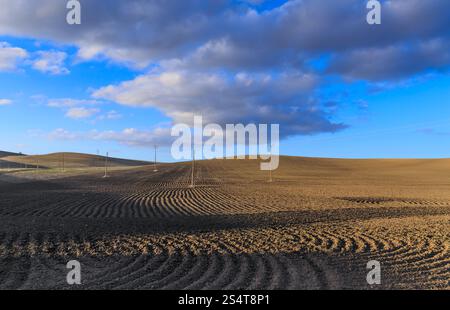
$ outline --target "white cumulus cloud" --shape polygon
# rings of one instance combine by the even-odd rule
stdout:
[[[40,71],[44,73],[49,73],[55,75],[61,75],[71,73],[65,66],[65,61],[67,57],[66,53],[59,51],[37,51],[37,58],[33,62],[32,67],[36,70]]]
[[[76,108],[71,108],[67,111],[66,116],[73,119],[82,119],[89,118],[94,115],[100,112],[100,110],[95,108],[89,108],[80,107]]]
[[[0,97],[0,106],[4,105],[8,105],[12,104],[12,100],[8,99],[1,99]]]
[[[0,42],[0,71],[14,71],[17,67],[21,61],[28,57],[27,51],[23,49],[18,47],[14,47],[9,44],[5,42]]]

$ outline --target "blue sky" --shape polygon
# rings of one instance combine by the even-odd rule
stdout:
[[[170,162],[170,129],[172,125],[189,121],[193,115],[202,115],[206,121],[220,124],[237,123],[279,123],[282,137],[281,153],[285,155],[354,158],[413,158],[450,157],[446,142],[450,135],[450,3],[445,0],[394,0],[382,3],[382,25],[370,26],[365,22],[365,1],[354,0],[332,1],[325,0],[287,1],[167,1],[163,3],[149,0],[111,1],[109,8],[95,0],[82,1],[82,25],[70,26],[65,23],[65,1],[45,0],[29,4],[0,0],[3,10],[0,14],[0,150],[37,154],[64,151],[92,153],[109,151],[112,156],[152,160],[153,144],[161,145],[159,159]]]

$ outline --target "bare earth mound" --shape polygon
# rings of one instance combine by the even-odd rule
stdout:
[[[0,158],[11,156],[23,156],[22,154],[14,153],[10,152],[0,151]]]
[[[131,167],[135,167],[149,165],[149,162],[116,158],[77,153],[56,153],[44,155],[39,155],[27,156],[4,152],[5,157],[0,158],[0,181],[19,183],[29,180],[52,180],[72,176],[91,173],[97,171],[104,171],[105,165],[107,165],[109,170],[125,169]]]
[[[34,167],[38,165],[43,168],[60,168],[64,162],[66,168],[74,167],[78,168],[83,167],[103,167],[105,164],[105,157],[101,156],[78,153],[55,153],[51,154],[43,155],[26,156],[8,155],[4,156],[3,160],[22,165],[26,164]],[[149,162],[114,158],[108,158],[108,164],[111,166],[140,166],[149,164]]]
[[[247,160],[221,160],[198,162],[195,178],[197,186],[190,189],[190,164],[161,164],[156,173],[151,166],[113,170],[108,178],[102,178],[102,172],[94,169],[89,173],[56,176],[42,180],[25,179],[21,182],[0,182],[0,288],[52,288],[67,289],[65,264],[72,259],[80,260],[83,270],[83,288],[170,289],[294,289],[343,288],[368,289],[366,263],[374,259],[380,261],[382,268],[382,285],[375,288],[450,288],[450,160],[348,160],[281,157],[279,169],[273,174],[274,182],[268,183],[268,173],[259,170],[259,162]],[[24,172],[9,177],[22,179],[33,172]],[[57,163],[58,154],[46,160]]]

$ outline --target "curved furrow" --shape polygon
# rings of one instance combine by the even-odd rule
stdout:
[[[366,239],[372,246],[371,252],[372,251],[377,252],[392,251],[392,250],[397,248],[397,242],[392,239],[388,239],[379,235],[371,234],[370,235],[368,231],[367,233],[360,233],[361,237]]]
[[[246,288],[251,280],[254,276],[255,267],[255,263],[253,259],[249,255],[245,254],[240,254],[236,255],[231,256],[234,261],[234,268],[238,268],[240,270],[237,272],[233,272],[235,275],[231,282],[223,289],[228,290],[241,290]]]
[[[156,205],[156,201],[155,203],[154,197],[147,197],[145,203],[146,206],[148,211],[152,218],[157,218]]]
[[[212,253],[208,258],[208,266],[202,272],[201,276],[194,279],[184,287],[184,289],[191,290],[197,290],[207,288],[215,280],[219,277],[221,272],[223,272],[224,266],[224,261],[223,256],[217,253]]]
[[[145,270],[148,265],[148,256],[144,255],[137,256],[132,256],[132,261],[128,264],[122,268],[118,269],[113,272],[108,273],[105,277],[105,280],[99,281],[98,282],[99,285],[105,288],[110,289],[114,288],[115,289],[119,288],[135,278],[138,274],[142,273],[142,270]]]
[[[106,196],[99,205],[96,203],[95,207],[93,207],[86,213],[86,217],[89,218],[107,218],[111,217],[111,206],[117,198],[113,196]],[[100,215],[103,214],[103,216]]]
[[[70,201],[63,203],[59,202],[57,205],[57,210],[59,210],[59,212],[52,214],[52,216],[64,217],[65,212],[69,213],[71,217],[83,217],[83,213],[84,213],[86,208],[88,208],[91,203],[96,200],[97,199],[95,199],[89,195],[81,195],[75,200],[71,199]],[[62,214],[64,215],[59,215]]]
[[[144,288],[157,279],[162,278],[165,272],[170,269],[170,264],[172,264],[172,256],[165,252],[161,252],[163,253],[155,255],[151,265],[146,267],[145,271],[138,277],[130,278],[126,283],[122,283],[117,286],[117,288],[124,288],[128,287],[133,288]]]
[[[327,278],[326,273],[327,275],[327,270],[324,270],[314,259],[307,257],[309,256],[304,256],[303,259],[307,264],[307,265],[311,271],[307,273],[309,274],[308,279],[311,279],[311,283],[316,283],[317,287],[313,287],[316,289],[328,289],[330,281]]]
[[[57,195],[55,200],[48,204],[44,206],[41,206],[35,205],[34,208],[21,213],[14,215],[17,216],[23,216],[40,217],[49,216],[49,212],[51,216],[51,213],[52,209],[57,208],[62,205],[65,205],[61,202],[72,200],[65,198],[62,194],[61,196]],[[38,201],[35,202],[38,204]]]
[[[84,259],[91,269],[96,271],[91,275],[92,279],[89,279],[83,284],[85,289],[89,289],[99,287],[107,287],[107,285],[110,281],[114,281],[115,277],[121,275],[132,266],[136,264],[137,256],[131,256],[127,257],[125,256],[111,256],[110,259],[114,260],[114,263],[105,264],[101,258],[97,257],[88,257],[84,258]]]
[[[80,199],[76,204],[70,206],[70,213],[71,217],[76,218],[82,218],[86,212],[87,209],[92,208],[92,205],[95,204],[95,200],[84,199]]]
[[[170,218],[172,215],[170,211],[171,201],[170,197],[165,197],[163,201],[158,205],[158,209],[161,220],[162,219]]]
[[[136,195],[137,197],[138,195],[139,194],[135,194],[130,196],[125,200],[123,201],[123,205],[120,206],[120,212],[121,210],[120,218],[125,218],[129,219],[130,218],[134,218],[135,214],[134,213],[133,207]]]
[[[54,217],[63,217],[61,218],[70,217],[76,217],[75,213],[76,214],[83,214],[85,208],[87,208],[91,203],[91,199],[87,198],[85,199],[79,199],[75,202],[71,201],[70,203],[66,203],[60,204],[57,210],[58,211],[53,214]]]
[[[161,201],[155,198],[155,199],[152,200],[152,204],[154,213],[155,214],[155,218],[159,219],[164,218],[164,213],[161,212],[161,208],[164,207],[164,201],[162,204]]]
[[[254,254],[250,256],[253,257],[255,262],[255,268],[253,277],[250,282],[245,289],[256,290],[262,290],[267,289],[270,285],[271,279],[273,276],[273,271],[266,257],[271,255],[270,254],[266,255],[262,254]]]
[[[269,265],[269,270],[271,270],[270,278],[269,278],[267,283],[265,289],[270,290],[285,289],[289,284],[291,280],[288,273],[286,265],[282,258],[282,254],[266,254],[266,259]]]
[[[127,216],[129,211],[129,205],[135,195],[134,193],[134,195],[123,197],[113,205],[110,207],[114,208],[113,218],[127,218],[130,216]]]
[[[42,200],[34,200],[31,206],[24,209],[19,210],[15,210],[17,211],[11,213],[11,216],[31,216],[38,217],[43,213],[47,211],[46,209],[48,208],[55,203],[53,203],[49,206],[50,205],[43,206],[38,203]],[[56,202],[56,204],[65,199],[63,196],[59,196],[57,201]]]
[[[168,202],[164,209],[166,218],[170,218],[178,216],[177,215],[176,211],[175,213],[175,208],[174,206],[179,203],[179,200],[175,200],[172,198],[168,198]]]
[[[15,259],[7,258],[0,258],[1,263],[3,272],[0,273],[0,289],[5,290],[15,290],[20,289],[26,284],[29,277],[31,266],[31,261],[27,258],[13,258]]]
[[[139,207],[139,202],[138,200],[140,196],[140,194],[137,194],[134,198],[134,199],[130,201],[129,207],[130,213],[131,218],[135,218],[133,219],[139,218],[143,218]]]
[[[36,282],[43,286],[38,288],[45,289],[59,289],[68,287],[66,277],[68,270],[66,267],[66,265],[69,260],[66,260],[61,257],[51,257],[39,255],[31,258],[33,262],[32,269],[29,281],[27,287],[24,287],[24,289],[36,289]]]
[[[24,253],[21,253],[20,248],[24,245],[28,243],[30,236],[28,233],[23,233],[19,234],[13,234],[9,240],[6,240],[6,244],[11,244],[13,251],[13,258],[9,257],[5,257],[2,262],[2,269],[3,273],[0,273],[0,287],[3,289],[13,290],[20,289],[25,285],[26,285],[30,275],[31,267],[31,262],[28,258],[23,256]]]
[[[278,262],[278,264],[273,267],[276,272],[277,276],[274,277],[273,284],[268,289],[282,289],[289,290],[300,289],[299,283],[301,278],[305,276],[300,270],[298,262],[294,261],[284,254],[276,254]]]
[[[152,218],[153,216],[151,211],[147,204],[148,201],[148,197],[144,196],[142,196],[137,200],[138,202],[138,208],[139,208],[143,218]]]
[[[58,208],[58,212],[53,215],[56,217],[63,217],[61,218],[69,217],[73,218],[78,217],[83,217],[85,212],[96,199],[94,199],[90,197],[81,196],[80,198],[75,201],[71,201],[70,203],[61,204],[61,207]]]
[[[221,289],[225,289],[233,282],[237,275],[241,267],[238,265],[238,261],[235,257],[235,255],[228,254],[220,255],[221,259],[221,265],[220,272],[213,278],[212,278],[210,282],[205,285],[204,289],[213,290]]]
[[[210,268],[209,261],[211,259],[204,255],[193,256],[189,254],[186,256],[191,256],[194,261],[193,267],[192,265],[189,270],[185,270],[183,275],[175,281],[171,282],[166,285],[161,288],[165,289],[178,290],[183,289],[188,286],[193,282],[197,280],[203,276],[207,271]]]
[[[395,244],[393,241],[394,246],[392,248],[386,249],[385,249],[378,254],[387,260],[391,259],[395,259],[397,256],[401,256],[406,255],[404,254],[410,251],[410,250],[409,246],[407,242],[402,240],[398,240]]]
[[[211,193],[203,195],[204,196],[197,197],[197,201],[202,201],[206,202],[203,205],[207,206],[208,214],[225,214],[231,211],[236,213],[236,209],[232,206],[234,205],[230,204],[228,198],[221,195],[221,193],[217,192],[211,192]],[[227,203],[221,202],[223,201],[227,201]]]
[[[435,271],[443,269],[449,269],[450,263],[448,260],[448,252],[446,253],[444,249],[441,248],[429,243],[428,241],[424,241],[419,247],[414,247],[414,250],[409,251],[404,255],[395,257],[395,260],[390,264],[395,264],[396,267],[403,267],[411,272],[416,271]]]
[[[160,274],[159,278],[147,283],[145,286],[149,288],[156,289],[161,289],[171,283],[176,281],[181,278],[185,275],[186,271],[192,269],[195,264],[195,260],[193,256],[189,255],[184,255],[178,252],[170,255],[171,260],[171,264],[167,266],[169,268],[164,274]]]
[[[191,216],[196,216],[208,215],[208,213],[203,210],[202,209],[195,200],[188,199],[181,201],[181,208],[182,208]]]
[[[425,244],[421,241],[416,240],[413,244],[407,243],[407,250],[405,251],[400,252],[393,256],[390,256],[391,259],[386,261],[389,264],[395,264],[397,267],[401,264],[405,264],[407,265],[417,260],[417,259],[424,258],[420,256],[422,256],[424,251],[429,251],[428,245]]]
[[[175,215],[179,217],[186,216],[190,216],[192,215],[188,210],[182,203],[178,203],[174,202],[170,207],[170,208],[174,213]]]

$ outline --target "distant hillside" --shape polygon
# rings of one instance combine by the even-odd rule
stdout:
[[[24,156],[23,154],[15,153],[10,152],[0,151],[0,158],[11,156]]]
[[[298,157],[280,156],[279,161],[279,167],[273,172],[273,176],[286,180],[303,182],[305,179],[318,180],[321,182],[352,182],[355,178],[367,183],[376,180],[383,183],[394,182],[400,183],[406,180],[414,182],[450,182],[450,159],[348,159],[316,158]],[[212,160],[200,162],[203,166],[207,167],[207,170],[218,171],[223,175],[228,175],[231,177],[242,178],[243,175],[250,177],[268,176],[268,172],[260,170],[260,160]]]
[[[18,156],[14,154],[16,156],[11,156],[3,157],[2,160],[16,164],[34,166],[38,165],[41,167],[54,168],[58,168],[62,166],[63,161],[66,168],[100,167],[105,166],[105,157],[87,154],[75,153],[52,153],[54,154],[26,156]],[[138,166],[151,164],[149,162],[116,158],[108,158],[108,165],[113,167],[116,166]]]

